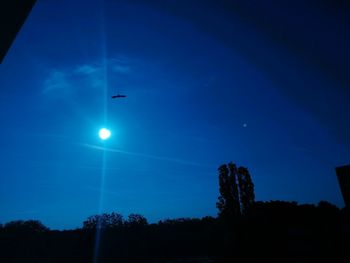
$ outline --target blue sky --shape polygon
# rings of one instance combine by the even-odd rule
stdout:
[[[0,188],[0,222],[18,219],[38,219],[51,228],[63,229],[79,227],[84,219],[99,212],[141,213],[151,221],[167,218],[216,215],[215,203],[218,196],[218,165],[231,161],[248,168],[254,181],[257,200],[293,200],[303,203],[316,203],[322,199],[343,206],[334,167],[349,163],[350,152],[349,125],[349,79],[344,69],[349,63],[347,20],[344,11],[335,7],[287,2],[283,5],[272,2],[226,6],[207,1],[111,1],[43,1],[39,0],[24,25],[0,67],[0,118],[2,125],[0,140],[1,183]],[[107,126],[112,132],[111,138],[103,142],[98,138],[98,130]],[[129,96],[122,100],[111,100],[111,96],[119,92]]]

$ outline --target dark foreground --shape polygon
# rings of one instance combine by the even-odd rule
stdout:
[[[0,262],[46,262],[155,262],[181,263],[186,262],[312,262],[350,262],[350,233],[349,214],[344,210],[340,211],[331,207],[317,208],[310,206],[297,206],[276,203],[266,203],[246,217],[237,219],[229,222],[209,217],[198,219],[187,219],[167,220],[156,224],[109,227],[101,230],[99,248],[95,249],[96,229],[82,229],[67,231],[55,231],[15,227],[3,227],[0,231]]]

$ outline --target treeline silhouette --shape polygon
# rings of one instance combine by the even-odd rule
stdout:
[[[232,163],[219,166],[219,189],[220,195],[217,203],[218,217],[165,219],[155,223],[149,223],[145,217],[139,214],[131,214],[126,218],[116,212],[90,216],[82,223],[82,227],[74,230],[51,230],[38,220],[12,221],[0,226],[0,262],[145,262],[190,263],[201,262],[205,263],[244,262],[348,262],[350,247],[350,214],[348,208],[340,209],[327,201],[321,201],[317,205],[283,201],[255,202],[254,184],[247,168],[239,167]]]
[[[324,200],[317,205],[299,205],[295,202],[275,201],[269,202],[256,202],[248,214],[230,223],[219,217],[187,218],[169,219],[150,224],[143,216],[135,214],[129,216],[128,220],[124,220],[120,214],[116,213],[97,215],[88,218],[80,229],[59,231],[51,230],[38,221],[34,220],[24,221],[11,221],[0,227],[0,262],[93,262],[97,229],[101,234],[98,253],[98,262],[238,262],[248,262],[252,260],[263,260],[289,262],[315,262],[327,259],[331,262],[347,262],[350,245],[350,219],[349,212],[345,209],[340,209]]]

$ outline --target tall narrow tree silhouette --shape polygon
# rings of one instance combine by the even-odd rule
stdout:
[[[239,192],[240,196],[241,214],[247,214],[247,213],[254,203],[255,201],[254,185],[251,178],[250,174],[247,168],[243,167],[239,167],[238,170],[237,174],[238,180]]]
[[[230,162],[230,163],[221,165],[218,169],[219,173],[219,189],[220,195],[218,201],[216,205],[219,211],[219,217],[230,220],[239,216],[246,214],[251,206],[255,202],[254,186],[251,177],[247,168],[243,167],[238,168],[234,163]]]
[[[237,168],[235,164],[229,162],[229,165],[224,164],[218,168],[219,174],[219,187],[220,195],[218,199],[217,206],[219,210],[219,216],[225,219],[230,219],[235,217],[240,214],[240,207],[238,187],[236,177],[237,172]]]

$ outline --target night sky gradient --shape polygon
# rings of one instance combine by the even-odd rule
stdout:
[[[343,207],[334,167],[350,163],[350,29],[349,6],[345,1],[219,1],[124,1],[112,0],[70,1],[38,0],[0,67],[0,122],[0,224],[17,219],[38,219],[52,229],[68,229],[79,227],[88,216],[101,212],[140,213],[153,222],[166,218],[215,216],[218,193],[218,165],[231,161],[248,168],[254,181],[257,200],[293,200],[303,203],[315,203],[326,200]],[[108,127],[113,134],[109,140],[103,141],[97,136],[101,127]],[[128,98],[115,100],[109,98],[117,93],[126,94]]]

